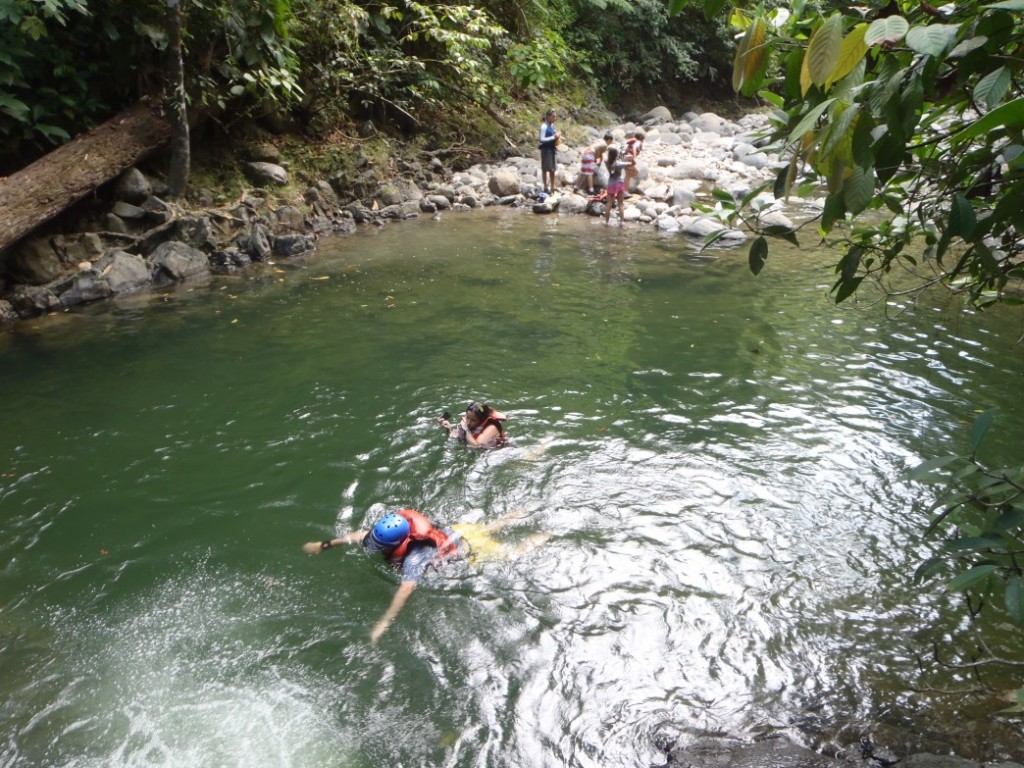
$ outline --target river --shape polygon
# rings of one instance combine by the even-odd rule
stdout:
[[[777,250],[756,279],[747,270],[745,250],[701,253],[683,240],[647,229],[604,227],[595,219],[492,210],[398,224],[325,241],[314,256],[25,323],[0,336],[0,686],[3,766],[645,766],[661,761],[666,743],[724,731],[744,737],[781,733],[828,753],[868,735],[899,754],[921,750],[1024,760],[1018,723],[995,716],[1000,702],[915,692],[964,684],[961,673],[916,664],[963,625],[961,612],[911,575],[933,543],[921,539],[931,491],[902,477],[903,470],[937,454],[967,451],[970,422],[981,409],[1002,409],[985,451],[1004,464],[1022,460],[1020,314],[1007,306],[979,315],[934,292],[922,300],[828,302],[832,258],[825,254]],[[394,573],[355,546],[307,556],[301,544],[363,527],[399,505],[418,508],[440,524],[507,520],[500,551],[442,568],[421,585],[378,644],[368,634],[398,585]],[[444,438],[434,419],[477,397],[508,413],[509,448],[472,452]]]

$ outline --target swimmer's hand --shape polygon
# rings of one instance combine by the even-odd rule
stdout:
[[[314,542],[308,542],[303,545],[303,551],[311,555],[318,554],[325,549],[330,548],[330,546],[326,547],[324,545],[325,542],[316,541]]]

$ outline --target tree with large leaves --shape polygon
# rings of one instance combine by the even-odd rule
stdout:
[[[894,271],[916,274],[916,288],[939,284],[964,292],[977,307],[996,301],[1020,302],[1014,292],[1024,274],[1024,206],[1020,202],[1024,189],[1024,96],[1022,92],[1024,0],[989,2],[971,0],[934,7],[925,0],[894,0],[884,7],[846,5],[829,12],[800,0],[788,8],[730,7],[730,19],[739,32],[732,83],[739,94],[757,95],[773,108],[772,146],[788,160],[773,185],[776,198],[826,188],[822,215],[799,231],[776,228],[759,232],[750,249],[750,268],[756,273],[764,266],[773,236],[795,241],[817,236],[840,252],[833,292],[836,302],[849,298],[868,277],[891,290]],[[726,218],[747,220],[756,228],[752,207],[761,189],[726,209]],[[705,0],[706,15],[722,13],[725,0]]]

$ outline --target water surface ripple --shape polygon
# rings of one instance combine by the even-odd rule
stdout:
[[[666,744],[712,733],[787,735],[828,752],[874,734],[894,749],[948,751],[988,759],[1024,759],[1018,733],[990,711],[912,692],[922,684],[915,656],[928,648],[928,626],[954,628],[960,619],[909,578],[928,548],[919,535],[930,498],[901,474],[909,466],[935,454],[965,450],[969,422],[981,408],[1003,407],[993,453],[1020,461],[1018,328],[1002,308],[981,318],[941,306],[839,308],[827,303],[828,257],[784,252],[755,280],[741,252],[698,253],[683,241],[644,231],[610,231],[592,221],[502,211],[393,226],[322,245],[310,258],[27,324],[0,340],[5,363],[0,374],[0,645],[4,766],[643,766],[661,762]],[[367,525],[396,504],[417,506],[440,523],[508,521],[499,552],[442,568],[420,587],[378,646],[368,640],[397,583],[386,567],[355,549],[303,556],[301,543]],[[433,419],[482,398],[509,412],[510,448],[474,453],[444,440]]]

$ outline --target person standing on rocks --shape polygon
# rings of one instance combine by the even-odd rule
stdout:
[[[594,195],[594,173],[596,169],[596,164],[601,161],[606,150],[613,143],[613,134],[609,131],[604,134],[604,139],[584,149],[581,158],[580,173],[574,186],[574,192],[578,188],[585,189],[589,195]]]
[[[634,137],[628,140],[623,154],[626,165],[624,178],[625,192],[629,192],[632,179],[638,175],[637,161],[640,153],[642,151],[645,135],[642,130],[636,130]]]
[[[539,138],[539,145],[541,156],[542,184],[544,188],[544,192],[550,194],[555,192],[556,147],[561,137],[560,132],[555,129],[554,122],[557,116],[555,110],[549,108],[540,127]]]
[[[623,200],[625,192],[625,182],[622,178],[628,163],[620,158],[618,147],[610,146],[607,151],[607,158],[605,163],[609,173],[609,177],[606,190],[607,194],[604,213],[605,224],[609,223],[612,209],[617,201],[619,215],[619,225],[624,226],[624,205]]]

